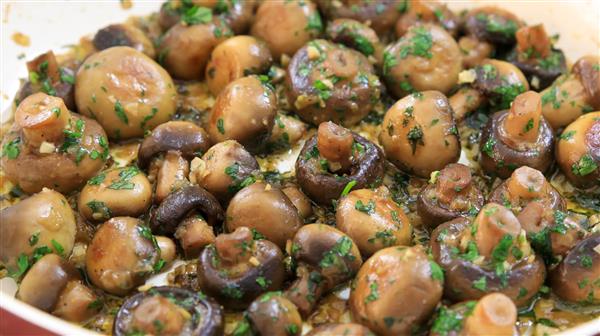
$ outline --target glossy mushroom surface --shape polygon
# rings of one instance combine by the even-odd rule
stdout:
[[[333,42],[345,45],[360,52],[367,57],[372,56],[376,61],[381,61],[383,54],[383,45],[380,41],[376,33],[369,26],[357,21],[350,19],[341,18],[333,21],[328,25],[325,33],[328,39]]]
[[[148,37],[138,28],[130,24],[111,24],[97,31],[92,41],[94,47],[98,50],[102,50],[117,46],[126,46],[131,47],[151,58],[155,58],[156,54],[154,46]]]
[[[350,0],[343,0],[336,2],[325,0],[317,0],[319,7],[327,19],[332,20],[340,18],[352,19],[363,23],[370,22],[373,29],[379,34],[384,35],[390,31],[399,16],[400,11],[398,9],[399,5],[397,1],[391,0],[360,1]]]
[[[297,309],[293,303],[283,296],[281,292],[270,292],[262,295],[253,302],[246,311],[247,317],[253,329],[261,335],[287,336],[285,335],[293,336],[300,335],[302,331],[302,319]]]
[[[464,27],[467,33],[490,43],[500,45],[511,45],[515,43],[516,39],[515,35],[517,31],[523,24],[521,20],[512,13],[506,10],[492,6],[484,6],[469,11],[464,18]]]

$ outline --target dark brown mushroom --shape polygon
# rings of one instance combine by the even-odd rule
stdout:
[[[333,21],[328,25],[325,33],[328,40],[345,45],[358,51],[367,57],[372,55],[376,61],[381,61],[383,56],[383,45],[380,41],[377,35],[369,26],[354,20],[341,18]]]
[[[357,336],[372,336],[376,335],[366,327],[360,324],[354,323],[334,323],[328,324],[320,325],[312,329],[306,336],[323,336],[334,335]]]
[[[202,214],[210,226],[215,227],[223,221],[224,217],[224,213],[222,208],[217,199],[211,194],[200,186],[192,185],[181,189],[168,195],[152,213],[150,221],[150,225],[153,231],[160,234],[173,234],[179,225],[190,212],[196,210]]]
[[[552,271],[550,275],[550,282],[554,293],[560,298],[569,302],[587,305],[596,305],[600,303],[600,286],[597,285],[600,278],[600,254],[598,251],[600,248],[600,233],[595,233],[578,243],[566,256],[556,269]]]
[[[155,50],[153,45],[149,38],[145,35],[143,31],[131,24],[111,24],[99,30],[94,36],[92,43],[97,50],[103,50],[115,46],[129,46],[145,54],[151,58],[155,58]]]
[[[162,286],[160,287],[153,287],[144,292],[138,293],[130,297],[125,301],[116,314],[112,332],[116,336],[123,336],[138,333],[160,335],[182,335],[215,336],[222,335],[224,328],[224,314],[221,307],[202,293],[198,293],[182,288]]]
[[[464,28],[468,34],[476,37],[481,40],[500,45],[510,45],[514,44],[516,40],[515,35],[517,31],[523,24],[521,20],[512,13],[497,7],[489,6],[482,6],[469,11],[464,18]]]
[[[303,317],[307,317],[313,310],[321,296],[343,282],[352,279],[362,264],[362,259],[359,251],[352,239],[342,232],[330,226],[322,224],[308,224],[299,229],[292,241],[289,251],[298,264],[297,273],[298,278],[285,293],[286,297],[295,304]]]
[[[181,20],[181,16],[187,12],[192,13],[196,11],[201,7],[211,9],[213,14],[221,19],[237,34],[243,34],[248,28],[252,20],[252,15],[256,4],[256,0],[247,0],[243,1],[229,0],[218,1],[210,0],[195,0],[190,2],[182,1],[167,1],[161,6],[158,18],[158,22],[163,30],[167,30],[176,24]]]
[[[600,57],[596,56],[584,56],[575,63],[572,68],[572,73],[579,78],[580,81],[585,90],[591,106],[596,110],[600,109],[600,70],[599,66],[600,62]]]
[[[352,19],[363,23],[370,22],[371,26],[378,34],[383,35],[388,34],[392,29],[399,16],[400,12],[397,8],[398,4],[398,0],[383,0],[365,1],[345,0],[339,1],[321,0],[317,0],[320,9],[328,20],[332,20],[342,18]]]
[[[283,261],[283,252],[273,243],[264,239],[254,240],[252,231],[246,227],[241,227],[228,234],[222,234],[217,237],[215,243],[204,249],[200,256],[197,269],[199,287],[205,292],[215,298],[226,307],[232,309],[244,309],[256,298],[262,293],[270,291],[278,290],[282,287],[285,276]]]
[[[538,291],[544,281],[546,271],[543,260],[532,252],[519,222],[512,212],[499,204],[489,203],[481,211],[473,222],[467,218],[458,218],[438,226],[432,233],[430,242],[433,257],[445,271],[445,285],[444,296],[453,301],[460,301],[478,299],[491,292],[499,292],[511,298],[517,306],[524,306]]]
[[[481,169],[487,174],[495,175],[501,178],[508,178],[514,170],[522,166],[528,166],[544,173],[548,170],[554,159],[554,135],[551,127],[542,115],[541,110],[541,97],[537,92],[529,91],[516,97],[510,109],[498,112],[491,116],[481,133],[480,146],[481,153],[480,158]]]
[[[331,123],[322,124],[324,130],[306,141],[296,161],[296,176],[299,184],[304,192],[314,201],[322,205],[331,205],[331,201],[339,198],[346,185],[353,181],[355,190],[370,187],[375,187],[381,184],[384,172],[384,156],[382,150],[376,145],[355,133]]]
[[[423,188],[419,193],[417,200],[417,211],[423,223],[430,228],[434,228],[438,225],[458,217],[475,216],[483,206],[484,202],[484,195],[473,179],[471,171],[467,166],[457,163],[448,165],[437,174],[434,181]]]
[[[426,321],[433,312],[442,297],[444,278],[443,272],[437,264],[430,259],[422,246],[407,247],[405,246],[389,247],[379,251],[366,261],[357,275],[349,300],[350,311],[354,320],[368,327],[379,335],[407,335],[419,325]]]
[[[210,140],[208,135],[202,127],[187,121],[170,121],[156,127],[143,141],[138,150],[138,157],[137,161],[140,168],[146,168],[150,163],[152,158],[158,154],[173,150],[180,151],[182,156],[186,159],[189,160],[206,152],[210,147]]]
[[[297,309],[293,303],[283,296],[281,292],[270,292],[262,295],[255,300],[249,307],[246,312],[246,316],[253,330],[259,334],[265,336],[269,335],[276,336],[294,336],[301,335],[302,329],[302,319]]]

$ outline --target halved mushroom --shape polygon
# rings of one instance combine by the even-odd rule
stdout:
[[[74,245],[76,230],[75,217],[66,198],[58,192],[44,188],[42,191],[0,211],[0,261],[10,270],[16,269],[18,261],[27,264],[28,258],[50,253],[54,249],[56,253],[66,256],[70,255]]]
[[[288,1],[265,1],[261,3],[254,17],[254,21],[251,28],[251,35],[263,40],[267,43],[269,49],[275,60],[279,60],[284,55],[291,56],[306,43],[315,38],[322,32],[323,28],[320,15],[316,7],[312,1],[300,0],[292,0]]]
[[[418,0],[412,0],[409,5],[406,1],[407,7],[400,18],[397,21],[395,25],[395,32],[397,37],[402,37],[413,25],[424,22],[429,22],[437,24],[441,26],[453,36],[457,36],[460,24],[458,16],[448,8],[446,4],[436,1],[426,0],[428,1]]]
[[[457,162],[460,155],[460,141],[457,127],[454,120],[452,109],[445,95],[437,91],[426,91],[412,94],[403,98],[397,102],[387,111],[382,124],[379,139],[388,159],[402,170],[426,178],[433,172],[444,168],[447,164]]]
[[[235,36],[222,42],[213,50],[206,68],[205,78],[211,93],[216,96],[230,83],[235,80],[252,74],[264,74],[271,65],[273,61],[271,54],[265,42],[251,36]]]
[[[383,56],[383,45],[380,41],[376,33],[367,25],[351,19],[340,18],[332,21],[331,23],[327,25],[326,35],[327,39],[333,42],[343,44],[360,52],[367,57],[372,56],[374,60],[381,61]]]
[[[423,223],[430,228],[434,228],[443,223],[458,217],[464,217],[476,215],[483,206],[484,202],[484,198],[483,194],[473,179],[471,171],[467,166],[460,164],[449,164],[438,173],[434,175],[434,180],[420,191],[417,200],[417,211]]]
[[[388,46],[384,52],[382,74],[388,88],[396,98],[400,98],[416,91],[436,90],[446,94],[456,85],[462,68],[462,55],[457,43],[449,33],[439,26],[431,24],[418,24],[410,28],[408,32],[392,45]]]
[[[381,95],[382,85],[375,73],[373,67],[366,56],[355,50],[325,40],[317,39],[309,42],[296,52],[289,65],[285,85],[288,102],[291,106],[304,121],[316,125],[326,121],[332,121],[347,126],[354,125],[367,115],[379,100]]]
[[[391,246],[402,245],[406,246],[411,244],[412,238],[412,224],[402,209],[391,197],[389,190],[385,186],[381,186],[375,190],[367,189],[354,190],[340,199],[336,208],[336,227],[350,237],[357,245],[363,257],[367,257],[381,249]]]
[[[252,327],[259,335],[288,336],[294,336],[301,335],[302,329],[302,319],[297,309],[293,303],[283,296],[281,292],[270,292],[262,295],[255,300],[249,307],[246,312],[246,316]]]
[[[87,249],[86,260],[86,270],[91,282],[101,289],[111,294],[122,296],[127,294],[134,288],[142,284],[146,277],[152,273],[160,263],[160,250],[150,228],[146,227],[141,220],[129,217],[113,217],[99,227]]]
[[[470,10],[466,15],[464,19],[465,30],[468,34],[476,37],[481,40],[500,45],[511,45],[515,43],[516,39],[515,35],[517,31],[523,24],[521,20],[512,13],[497,7],[491,6],[484,6]]]
[[[557,268],[551,272],[550,277],[553,292],[562,299],[570,302],[588,305],[596,305],[600,303],[600,288],[599,284],[600,274],[600,252],[598,252],[600,244],[600,234],[596,233],[578,243],[566,256]]]
[[[306,336],[323,336],[334,335],[357,336],[374,336],[374,333],[372,332],[366,327],[360,324],[354,323],[335,323],[329,324],[320,325],[310,331]]]
[[[545,173],[553,162],[554,142],[554,136],[552,128],[542,115],[541,110],[541,96],[532,90],[517,96],[511,106],[510,110],[500,111],[493,115],[483,129],[480,140],[480,147],[481,151],[480,160],[481,168],[485,173],[503,178],[508,178],[514,170],[522,166],[528,166]]]
[[[122,336],[134,334],[173,335],[192,335],[213,336],[222,335],[224,328],[224,314],[221,307],[202,293],[198,293],[182,288],[162,286],[160,287],[153,287],[144,292],[138,293],[128,298],[120,308],[116,315],[112,331],[115,336]]]
[[[313,310],[321,296],[338,285],[353,278],[363,262],[359,251],[352,239],[342,232],[330,226],[322,224],[310,224],[304,226],[297,232],[287,250],[298,264],[297,273],[298,278],[285,293],[286,297],[295,304],[303,317],[307,317]]]
[[[257,182],[239,191],[230,202],[227,208],[225,226],[228,232],[232,232],[241,227],[247,227],[255,230],[261,234],[281,248],[284,248],[287,240],[292,238],[296,232],[304,224],[295,206],[285,194],[277,187],[261,182]]]
[[[432,313],[442,297],[444,278],[443,272],[437,264],[428,257],[423,247],[419,246],[411,247],[403,247],[399,246],[386,248],[379,251],[366,261],[358,273],[349,300],[350,310],[355,321],[359,322],[380,335],[399,335],[409,334],[412,328],[426,321]]]
[[[589,55],[579,59],[573,66],[570,73],[557,78],[552,85],[540,93],[542,96],[542,113],[555,131],[568,125],[584,114],[592,111],[596,111],[600,110],[600,57]]]
[[[582,188],[586,188],[600,185],[600,112],[593,112],[582,116],[565,128],[563,132],[559,137],[556,147],[556,158],[558,165],[569,181],[576,186]]]
[[[119,46],[106,49],[90,55],[84,62],[77,72],[75,95],[78,111],[86,116],[94,118],[103,126],[111,139],[127,139],[144,135],[145,131],[165,122],[175,113],[177,96],[174,83],[168,73],[153,60],[144,54],[130,47]]]
[[[163,160],[159,163],[158,172],[156,175],[156,185],[154,199],[155,203],[160,203],[171,193],[189,185],[188,177],[189,171],[189,162],[183,158],[179,151],[173,151],[169,150],[164,156]]]
[[[156,56],[154,47],[152,43],[142,30],[131,24],[111,24],[99,30],[94,36],[92,43],[97,50],[102,50],[117,46],[127,46],[131,47],[153,59]]]
[[[15,122],[8,133],[3,137],[1,165],[8,179],[20,186],[26,193],[33,193],[38,192],[44,188],[52,188],[58,191],[67,193],[79,187],[102,169],[109,155],[106,134],[100,125],[95,121],[70,112],[66,107],[62,99],[41,93],[37,93],[28,97],[20,103],[15,113]],[[47,169],[53,166],[57,169]]]
[[[314,201],[322,205],[330,205],[333,199],[338,199],[348,183],[353,183],[356,190],[368,187],[375,187],[381,184],[384,172],[384,156],[382,151],[379,147],[368,140],[347,129],[330,122],[320,124],[318,133],[306,141],[296,161],[296,176],[299,184],[304,192]]]
[[[213,142],[217,143],[227,140],[235,140],[242,144],[249,151],[255,153],[261,150],[269,137],[274,124],[274,119],[277,112],[277,97],[273,88],[265,76],[246,76],[233,81],[225,87],[217,97],[213,106],[207,129]]]
[[[511,211],[496,203],[487,203],[472,223],[468,218],[458,218],[438,226],[432,233],[430,242],[433,256],[445,271],[445,297],[453,301],[458,301],[478,299],[491,292],[498,292],[504,294],[513,300],[517,306],[523,306],[537,293],[545,278],[545,267],[542,259],[534,254],[519,221]]]
[[[145,174],[140,171],[137,167],[133,166],[117,168],[103,172],[89,180],[86,185],[82,189],[78,199],[78,209],[82,216],[88,220],[97,222],[109,220],[111,217],[124,216],[137,217],[144,213],[150,206],[152,201],[152,187]]]
[[[283,261],[283,254],[276,244],[264,239],[254,240],[252,231],[246,227],[240,227],[231,233],[218,235],[214,244],[204,249],[200,256],[197,269],[198,275],[198,282],[201,289],[216,299],[227,308],[236,309],[244,309],[256,298],[262,293],[270,291],[278,290],[282,287],[285,276]]]
[[[366,1],[344,0],[337,1],[321,0],[317,0],[319,7],[327,19],[332,21],[336,19],[343,18],[352,19],[364,23],[370,23],[371,27],[380,35],[388,34],[397,20],[400,12],[396,7],[399,5],[397,0],[380,0]]]

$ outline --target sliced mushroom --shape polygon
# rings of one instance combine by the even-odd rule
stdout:
[[[117,46],[129,46],[145,54],[149,57],[154,59],[156,55],[154,47],[149,38],[145,35],[143,31],[131,24],[111,24],[99,30],[94,36],[92,43],[97,50],[102,50]]]
[[[294,336],[301,335],[302,329],[302,319],[297,309],[293,303],[283,296],[281,292],[270,292],[262,295],[253,302],[246,311],[246,315],[254,331],[258,332],[259,335],[288,336]]]

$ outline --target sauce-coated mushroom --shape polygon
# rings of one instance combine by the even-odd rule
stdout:
[[[395,32],[397,37],[401,37],[414,25],[423,22],[429,22],[437,24],[441,26],[453,36],[457,35],[459,28],[459,18],[444,4],[437,1],[425,0],[414,0],[409,3],[406,1],[407,9],[397,21],[395,27]]]
[[[480,40],[486,41],[498,45],[511,45],[515,43],[516,39],[515,35],[517,31],[523,24],[519,18],[509,11],[497,7],[489,6],[479,7],[469,11],[464,18],[464,28],[468,34],[476,37]]]
[[[367,57],[372,55],[376,61],[381,61],[383,54],[383,45],[380,41],[376,33],[368,26],[360,22],[350,19],[341,18],[333,21],[328,25],[325,33],[328,40],[345,45],[358,51]]]
[[[371,26],[378,34],[383,35],[387,34],[392,31],[392,28],[399,16],[400,11],[398,9],[399,3],[395,0],[381,0],[367,1],[345,0],[336,1],[322,0],[317,0],[319,7],[327,19],[332,20],[343,18],[352,19],[364,23],[369,22]]]
[[[387,111],[382,124],[379,139],[388,159],[402,170],[426,178],[434,171],[443,169],[447,164],[458,161],[460,154],[460,142],[457,127],[455,123],[452,110],[446,97],[442,93],[435,91],[426,91],[412,94],[401,99]]]
[[[94,36],[92,43],[97,50],[102,50],[117,46],[127,46],[131,47],[153,59],[155,58],[155,50],[153,45],[149,38],[138,28],[130,24],[111,24],[99,30]]]
[[[200,16],[201,18],[217,16],[222,20],[237,34],[241,34],[247,31],[250,25],[256,4],[256,0],[247,0],[243,1],[233,0],[196,0],[188,1],[168,0],[162,5],[159,13],[158,22],[163,30],[167,30],[179,22],[182,21],[191,23],[195,22],[194,15]],[[209,16],[208,13],[213,14]]]
[[[246,315],[252,327],[259,335],[288,336],[296,336],[301,334],[302,330],[302,319],[297,309],[293,303],[283,296],[281,292],[270,292],[262,295],[253,302],[246,311]]]

